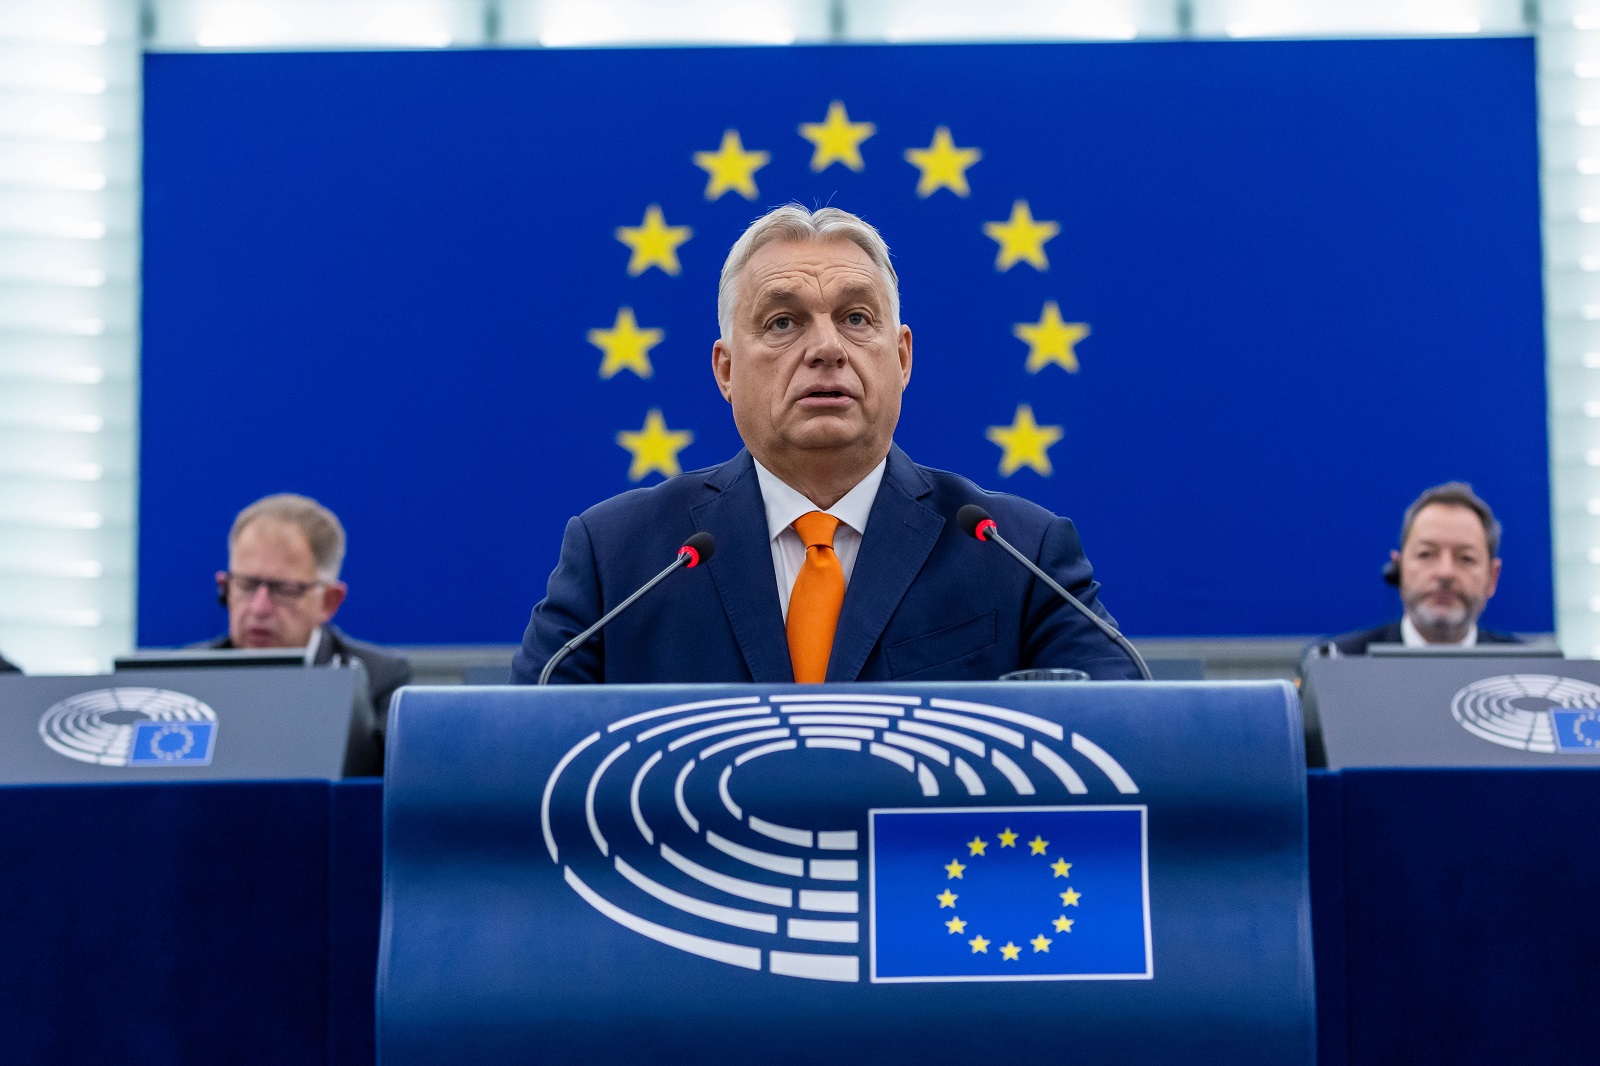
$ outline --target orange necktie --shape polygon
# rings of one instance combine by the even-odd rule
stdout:
[[[793,586],[787,617],[787,635],[795,681],[802,683],[822,683],[825,679],[845,590],[843,569],[833,548],[833,537],[841,520],[819,511],[812,511],[794,520],[793,527],[806,547],[806,557]]]

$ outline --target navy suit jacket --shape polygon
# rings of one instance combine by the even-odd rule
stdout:
[[[1365,655],[1370,644],[1379,643],[1403,643],[1401,620],[1397,620],[1372,629],[1352,632],[1333,637],[1316,646],[1324,648],[1332,644],[1342,656]],[[1479,644],[1510,643],[1522,643],[1521,638],[1511,634],[1480,628],[1477,639]]]
[[[847,589],[828,667],[828,682],[907,680],[992,680],[1005,672],[1030,667],[1076,667],[1099,679],[1136,678],[1138,672],[1117,645],[997,547],[978,542],[958,529],[953,517],[961,505],[975,502],[990,511],[1003,535],[1100,616],[1109,620],[1073,523],[1019,497],[985,491],[961,476],[917,465],[893,446]],[[546,596],[535,608],[512,670],[512,683],[534,683],[549,656],[672,561],[680,545],[693,533],[706,530],[716,538],[715,557],[701,567],[674,573],[561,663],[552,681],[626,683],[790,683],[793,679],[762,498],[752,457],[745,450],[726,463],[613,497],[570,520]]]

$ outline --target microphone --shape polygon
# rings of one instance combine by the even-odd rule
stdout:
[[[1096,626],[1130,658],[1144,680],[1152,680],[1149,669],[1139,653],[1125,637],[1111,625],[1088,608],[1032,561],[1019,551],[999,534],[996,523],[985,509],[975,504],[966,504],[957,511],[956,519],[961,529],[981,542],[994,541]]]
[[[702,531],[691,535],[679,549],[674,561],[588,628],[562,646],[547,662],[541,672],[537,684],[546,685],[556,666],[569,654],[597,633],[612,620],[672,573],[681,568],[694,568],[709,560],[715,552],[715,539],[710,533]]]

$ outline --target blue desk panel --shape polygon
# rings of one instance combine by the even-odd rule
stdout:
[[[0,787],[0,1018],[5,1061],[70,1066],[113,1063],[211,1066],[215,1063],[365,1066],[373,1062],[373,990],[379,921],[380,787],[362,781]],[[1311,878],[1319,1022],[1319,1063],[1327,1066],[1417,1063],[1487,1066],[1534,1057],[1549,1066],[1600,1062],[1600,1031],[1584,1020],[1600,994],[1600,924],[1589,920],[1600,864],[1600,775],[1591,771],[1363,770],[1309,776]]]

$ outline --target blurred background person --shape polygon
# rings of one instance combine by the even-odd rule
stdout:
[[[338,517],[315,500],[295,494],[276,494],[260,499],[240,512],[229,533],[229,568],[216,574],[219,600],[228,609],[229,633],[200,646],[213,649],[304,648],[307,665],[339,664],[358,659],[367,671],[376,721],[382,724],[392,693],[412,678],[409,661],[346,635],[330,622],[347,596],[348,588],[339,578],[346,547],[346,535]]]
[[[1374,628],[1339,635],[1317,647],[1326,655],[1362,655],[1375,643],[1403,644],[1408,647],[1435,645],[1473,646],[1492,643],[1522,643],[1516,635],[1479,628],[1478,620],[1497,588],[1502,566],[1499,554],[1501,527],[1488,504],[1465,482],[1450,482],[1426,490],[1405,510],[1398,549],[1393,550],[1383,570],[1384,580],[1398,588],[1403,608],[1403,617]]]

